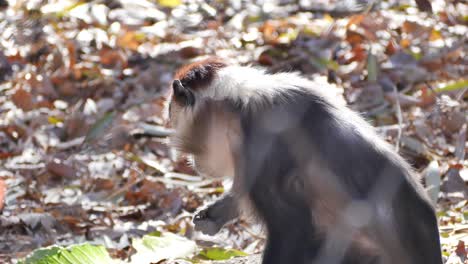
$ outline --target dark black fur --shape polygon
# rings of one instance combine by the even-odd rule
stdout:
[[[174,100],[178,102],[183,106],[193,106],[195,102],[195,98],[193,92],[189,89],[184,86],[180,80],[174,80],[172,85],[173,87],[174,96]]]
[[[371,263],[388,264],[442,264],[437,221],[434,211],[421,186],[414,178],[407,164],[381,140],[377,138],[372,130],[362,119],[348,110],[334,105],[317,92],[309,89],[299,89],[290,90],[281,95],[248,105],[228,100],[226,108],[237,112],[240,117],[243,143],[236,157],[236,193],[229,195],[199,213],[194,220],[199,229],[211,234],[217,232],[224,223],[237,216],[235,196],[248,196],[257,214],[266,224],[268,237],[263,260],[264,264],[306,263],[345,264]],[[350,232],[349,224],[345,220],[333,230],[320,228],[317,222],[322,217],[313,204],[319,200],[326,202],[339,198],[333,196],[346,197],[342,208],[350,207],[357,202],[366,204],[369,211],[369,219],[360,227],[366,230],[366,234],[375,245],[361,245],[359,238]],[[187,105],[197,104],[185,91],[177,79],[174,83],[175,100],[181,100]],[[322,183],[330,192],[321,192]]]
[[[436,264],[442,263],[437,222],[433,208],[405,163],[396,153],[380,146],[383,142],[372,138],[373,133],[366,125],[362,126],[364,121],[342,109],[333,105],[321,96],[312,91],[299,89],[265,104],[260,108],[239,107],[237,102],[230,102],[238,109],[241,119],[243,135],[243,148],[237,164],[241,188],[250,199],[257,213],[264,221],[267,227],[268,237],[263,260],[263,264],[306,263],[347,263],[351,264],[364,263],[407,263]],[[328,174],[333,175],[331,180],[336,181],[353,201],[364,201],[371,205],[371,219],[365,227],[372,232],[371,237],[378,242],[380,251],[367,250],[352,241],[327,245],[331,238],[330,234],[325,233],[314,224],[314,212],[310,205],[311,198],[328,199],[310,192],[307,184],[314,183],[315,177]],[[323,166],[314,167],[313,173],[305,166],[312,160]],[[232,202],[222,200],[214,204],[218,209],[223,202],[232,211]],[[196,220],[200,221],[209,214],[209,208]],[[383,215],[378,211],[383,208],[389,209],[390,214]],[[337,240],[346,240],[346,234],[339,235]],[[223,221],[236,216],[231,212]],[[218,230],[222,224],[220,220],[217,225]]]
[[[207,208],[197,213],[194,218],[193,221],[195,225],[195,229],[201,231],[206,234],[211,235],[215,234],[228,222],[238,217],[239,210],[237,201],[235,196],[231,193],[228,193]]]
[[[324,98],[304,89],[285,94],[286,99],[280,97],[271,104],[259,111],[243,111],[241,120],[244,137],[240,176],[246,181],[244,186],[258,213],[266,223],[268,234],[268,240],[264,255],[264,263],[312,263],[313,258],[321,263],[365,263],[379,260],[369,251],[369,258],[352,259],[354,254],[360,255],[364,252],[351,252],[346,248],[325,249],[324,242],[328,234],[323,234],[314,226],[309,201],[314,195],[306,185],[314,180],[317,174],[324,173],[319,166],[312,172],[305,166],[309,160],[318,160],[335,178],[353,200],[369,202],[372,206],[372,220],[368,226],[374,239],[379,242],[387,259],[380,262],[389,263],[442,263],[436,216],[422,189],[415,188],[417,183],[404,163],[394,152],[379,149],[380,142],[370,142],[372,137],[367,137],[366,133],[373,133],[362,126],[362,121],[327,102]],[[280,131],[274,131],[259,120],[273,118],[273,125],[283,127]],[[394,214],[381,217],[377,211],[382,207],[390,207]],[[344,252],[344,259],[333,259],[340,251]]]

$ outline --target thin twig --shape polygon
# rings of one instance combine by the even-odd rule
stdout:
[[[468,90],[468,88],[466,88],[462,89],[459,93],[459,94],[456,95],[456,99],[457,101],[461,101],[463,98],[465,94]]]
[[[399,151],[400,142],[402,134],[403,120],[400,102],[397,89],[395,85],[392,85],[395,96],[395,107],[398,123],[398,130],[396,142],[396,150]]]

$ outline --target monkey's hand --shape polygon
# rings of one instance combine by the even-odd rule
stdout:
[[[195,230],[203,232],[205,234],[210,235],[214,235],[219,232],[219,230],[223,227],[224,223],[220,222],[218,218],[212,214],[214,213],[211,207],[209,207],[203,210],[202,210],[196,214],[193,220],[193,222],[195,226]]]
[[[194,217],[193,222],[195,226],[195,230],[200,231],[208,235],[214,235],[228,222],[232,220],[238,216],[238,212],[237,203],[232,195],[228,194],[214,203],[210,205],[206,208],[198,212]]]

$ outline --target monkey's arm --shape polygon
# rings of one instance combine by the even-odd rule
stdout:
[[[238,203],[236,197],[231,193],[227,193],[227,194],[196,214],[193,220],[195,226],[195,230],[201,231],[206,234],[211,235],[215,234],[228,222],[236,218],[239,214]]]

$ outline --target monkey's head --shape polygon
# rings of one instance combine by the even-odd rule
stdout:
[[[218,91],[217,87],[221,81],[219,76],[220,71],[229,65],[222,60],[215,58],[211,58],[185,66],[178,70],[172,84],[172,94],[169,103],[169,123],[175,131],[170,140],[173,147],[186,154],[192,154],[192,158],[193,164],[200,173],[211,177],[232,175],[232,152],[231,148],[233,130],[236,134],[239,129],[233,128],[235,118],[232,112],[226,110],[226,106],[224,102],[212,96]]]
[[[226,67],[227,63],[218,58],[210,58],[201,61],[186,65],[178,70],[175,75],[172,85],[172,95],[169,104],[169,120],[173,128],[177,129],[181,123],[185,120],[184,116],[188,118],[188,116],[198,102],[197,94],[201,93],[208,88],[216,77],[218,71],[222,68]]]

